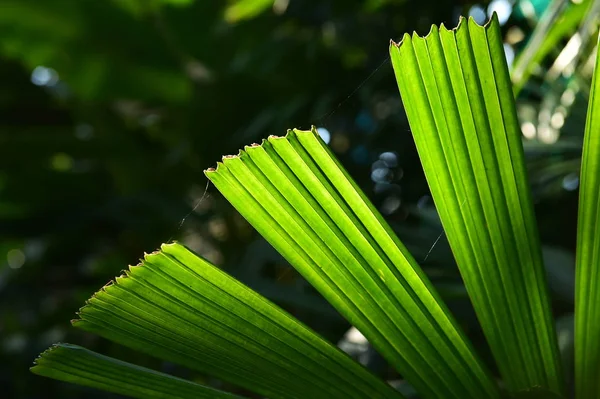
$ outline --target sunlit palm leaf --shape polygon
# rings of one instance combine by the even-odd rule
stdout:
[[[139,266],[131,267],[127,273],[95,295],[80,312],[80,319],[74,322],[75,326],[157,357],[192,368],[272,398],[374,398],[401,397],[396,391],[280,309],[231,277],[178,244],[165,244],[160,251],[146,256]]]
[[[600,224],[600,78],[600,62],[597,57],[592,84],[585,131],[581,171],[581,183],[579,205],[576,264],[575,336],[575,373],[577,397],[583,399],[598,398],[600,393],[600,283],[600,235],[598,231]]]
[[[497,389],[436,292],[415,261],[365,196],[342,168],[316,132],[293,130],[285,137],[271,137],[261,145],[249,146],[237,156],[225,157],[215,170],[207,170],[207,176],[248,221],[355,326],[360,330],[388,361],[426,398],[492,398],[498,395]]]
[[[60,380],[142,399],[149,398],[190,399],[241,399],[241,397],[207,387],[162,373],[107,357],[78,346],[66,344],[58,344],[45,352],[36,360],[36,364],[31,370],[36,374]]]
[[[498,22],[496,18],[486,27],[480,27],[473,21],[462,21],[455,31],[434,27],[426,38],[405,35],[400,45],[391,45],[391,56],[400,91],[417,147],[435,203],[468,291],[499,368],[509,388],[516,391],[538,386],[561,393],[563,389],[562,377],[553,322],[550,310],[539,242],[525,169],[522,145]]]

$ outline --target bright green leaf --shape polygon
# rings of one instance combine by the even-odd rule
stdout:
[[[361,331],[379,352],[402,373],[424,398],[498,398],[497,388],[430,282],[378,212],[347,174],[315,131],[293,130],[285,137],[271,137],[261,145],[248,146],[237,156],[227,156],[217,167],[206,172],[210,180],[252,225],[344,316]]]
[[[600,271],[600,235],[597,230],[600,225],[600,78],[600,62],[597,57],[593,77],[585,131],[581,169],[576,262],[575,336],[575,376],[577,397],[584,399],[598,398],[600,393]]]
[[[433,198],[468,292],[502,375],[509,389],[516,391],[538,386],[559,393],[563,391],[562,375],[553,320],[551,315],[538,235],[526,174],[523,151],[498,21],[495,17],[487,27],[478,26],[473,20],[462,20],[456,30],[433,27],[427,38],[405,35],[402,42],[391,46],[391,56],[402,99]]]
[[[80,312],[80,319],[73,322],[76,326],[127,346],[166,360],[186,366],[243,387],[271,398],[392,398],[401,396],[353,360],[267,300],[179,244],[165,244],[160,251],[146,256],[141,265],[130,268],[125,275],[96,294]]]

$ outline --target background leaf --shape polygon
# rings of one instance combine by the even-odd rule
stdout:
[[[68,382],[100,389],[136,398],[162,398],[185,399],[193,398],[206,399],[233,399],[241,397],[220,391],[148,369],[107,357],[78,346],[66,344],[59,344],[45,351],[36,361],[36,365],[31,370],[36,374]]]
[[[272,0],[237,0],[225,10],[225,19],[229,22],[238,22],[245,19],[253,18],[273,5],[274,1]]]

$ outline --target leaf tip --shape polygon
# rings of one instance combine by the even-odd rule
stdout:
[[[158,257],[162,254],[162,250],[163,248],[161,245],[161,249],[153,251],[149,253],[144,253],[143,258],[144,259],[141,259],[139,264],[135,266],[129,266],[129,270],[132,272],[140,266],[142,266],[147,263],[153,263],[157,257]]]
[[[244,151],[246,152],[251,151],[257,148],[259,148],[263,145],[256,143],[252,143],[252,144],[244,146]]]
[[[224,163],[229,160],[234,159],[239,157],[239,153],[238,155],[226,155],[222,156],[222,162]],[[241,149],[240,152],[241,154]]]
[[[398,51],[406,41],[411,41],[411,35],[407,33],[404,33],[398,42],[395,42],[395,41],[391,39],[390,42],[390,50],[393,50],[391,49],[396,48]]]
[[[310,135],[315,136],[320,138],[320,134],[318,132],[318,128],[315,126],[313,124],[309,130],[294,129],[287,134],[290,135],[294,137],[303,136],[308,136]]]
[[[222,168],[226,168],[226,167],[221,160],[216,163],[216,167],[211,167],[205,170],[204,171],[205,176],[211,180],[212,182],[212,178],[220,172]]]
[[[167,252],[168,252],[172,249],[176,248],[181,245],[177,240],[173,240],[168,243],[163,243],[160,248],[160,251]]]
[[[492,15],[485,25],[485,27],[487,27],[493,24],[498,24],[499,26],[499,21],[498,16],[496,11],[493,11]]]
[[[494,12],[489,20],[481,26],[471,16],[467,18],[461,15],[455,28],[447,28],[443,23],[438,26],[434,24],[431,27],[429,32],[424,36],[419,35],[415,30],[411,34],[405,33],[399,41],[390,40],[390,50],[394,47],[398,49],[406,42],[410,42],[418,40],[428,40],[433,35],[439,34],[441,32],[454,34],[465,26],[471,25],[480,28],[488,29],[490,27],[498,24],[498,18],[496,12]]]
[[[498,17],[496,12],[494,11],[489,19],[482,24],[480,24],[471,16],[468,17],[468,25],[475,28],[487,30],[492,27],[493,27],[500,24],[499,23]],[[464,20],[466,18],[462,17],[460,17]],[[460,22],[459,25],[460,27]]]
[[[33,361],[33,365],[29,370],[35,373],[33,369],[40,365],[40,362],[44,360],[45,357],[52,354],[60,344],[59,343],[55,344],[54,344],[45,350],[36,357]]]

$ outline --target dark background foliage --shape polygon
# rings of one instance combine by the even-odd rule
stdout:
[[[44,0],[5,0],[0,3],[0,313],[0,382],[3,398],[97,398],[114,396],[33,376],[28,371],[34,358],[51,344],[60,341],[81,344],[93,350],[189,378],[203,379],[175,366],[136,353],[71,328],[69,322],[87,298],[142,255],[175,238],[273,300],[335,343],[350,326],[269,247],[207,183],[202,170],[215,165],[222,155],[236,153],[239,148],[273,134],[283,135],[287,128],[318,126],[346,167],[428,271],[484,354],[486,350],[444,238],[428,253],[441,232],[406,121],[388,58],[388,39],[399,39],[404,32],[427,33],[432,23],[455,27],[459,15],[485,11],[488,1],[474,9],[472,0],[397,0],[253,1],[227,2],[183,0]],[[537,209],[544,243],[572,250],[575,237],[576,191],[556,191],[538,198]],[[390,378],[396,378],[374,355],[366,360],[373,369]],[[570,311],[570,303],[558,300],[557,313]],[[512,16],[509,23],[526,26],[521,19]],[[545,173],[533,179],[544,187]],[[534,95],[525,93],[531,103],[540,102]],[[564,151],[552,155],[564,161]],[[543,9],[547,2],[532,2]]]

